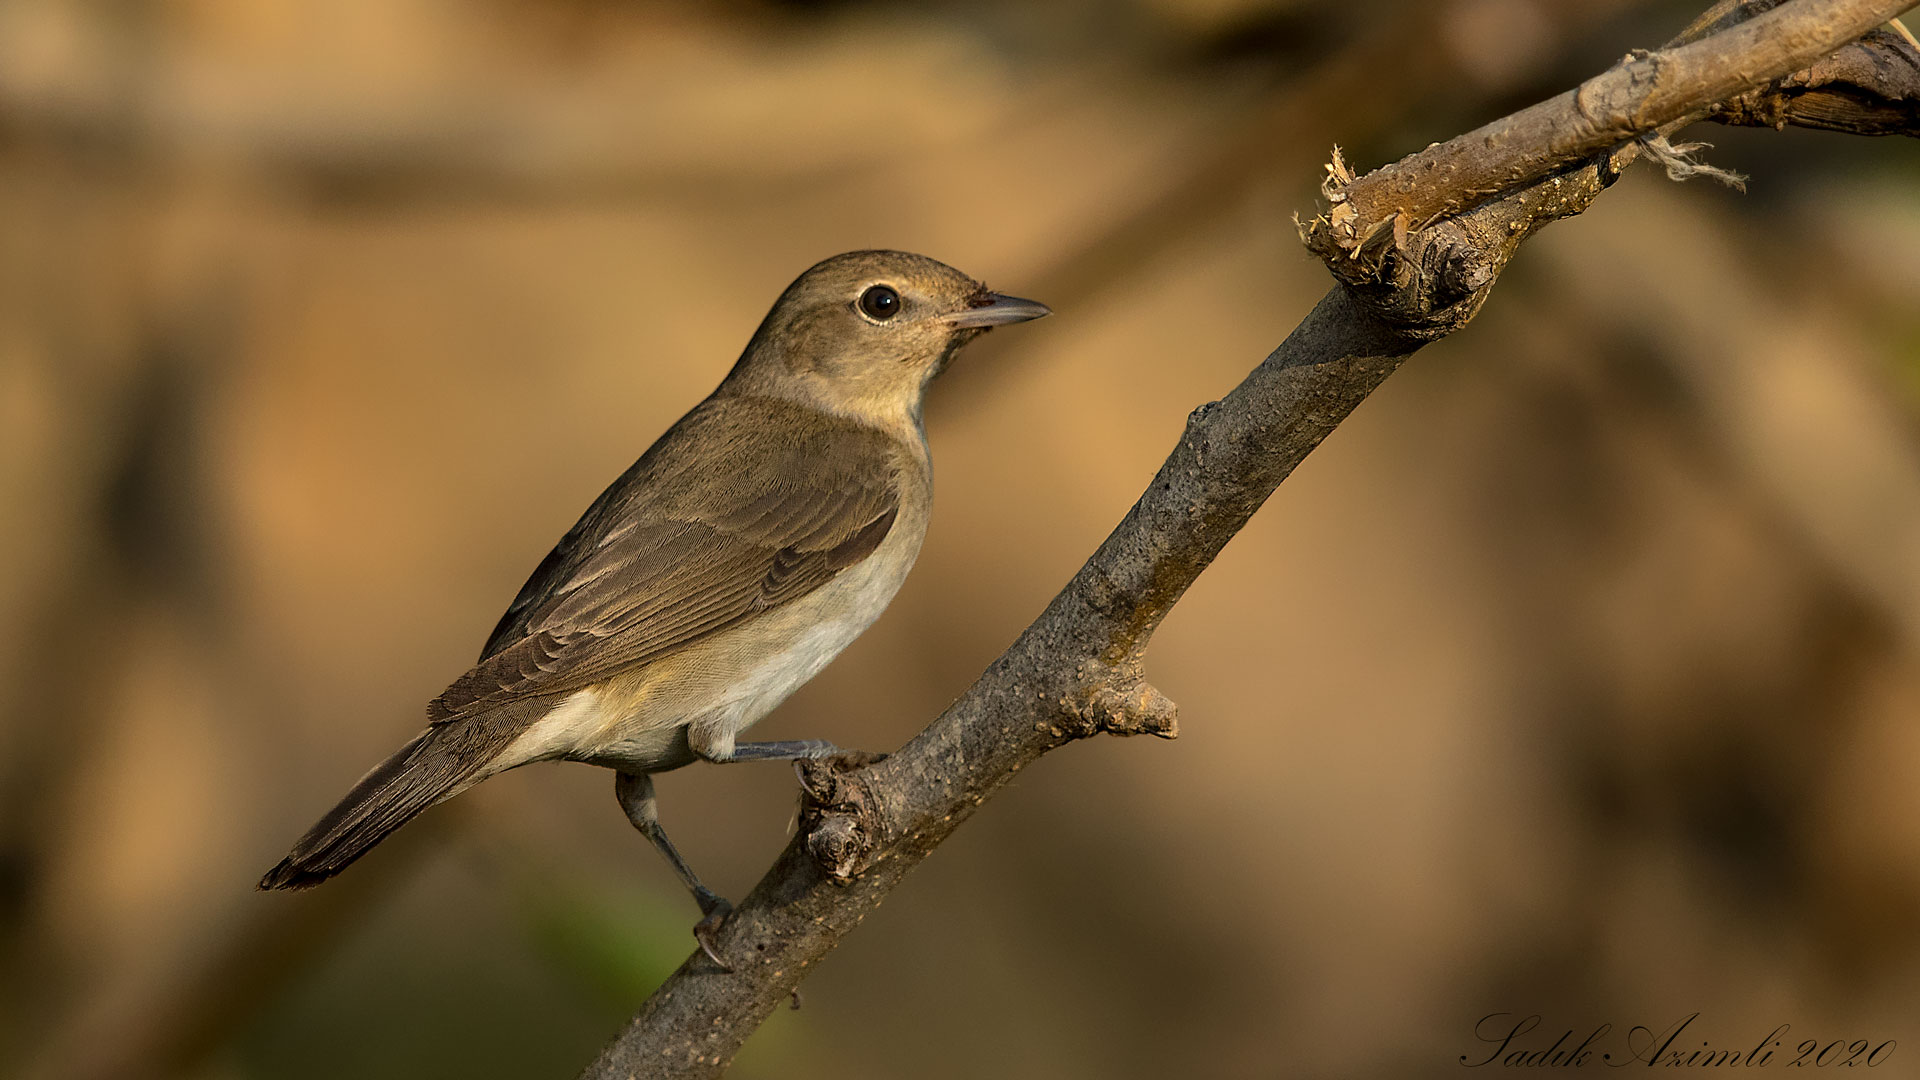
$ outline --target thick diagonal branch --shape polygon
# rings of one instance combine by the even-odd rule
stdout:
[[[1108,729],[1171,732],[1171,712],[1139,678],[1140,652],[1165,613],[1277,485],[1420,341],[1385,325],[1343,289],[1336,289],[1302,322],[1286,342],[1224,400],[1199,408],[1150,488],[1050,606],[956,703],[902,749],[878,764],[845,774],[815,769],[808,781],[829,804],[810,806],[799,835],[721,929],[717,946],[734,971],[724,974],[696,955],[672,975],[586,1076],[607,1078],[717,1075],[760,1021],[797,986],[810,967],[873,909],[904,875],[1022,768],[1067,741]]]
[[[1154,629],[1202,571],[1284,479],[1406,356],[1471,319],[1512,254],[1537,227],[1583,210],[1611,182],[1624,155],[1603,155],[1606,143],[1588,150],[1589,161],[1529,186],[1517,180],[1493,200],[1459,173],[1428,173],[1422,198],[1435,206],[1472,207],[1414,232],[1398,231],[1370,274],[1336,286],[1273,353],[1224,399],[1195,409],[1173,451],[1134,507],[1046,610],[955,704],[890,759],[846,772],[818,763],[805,773],[809,797],[799,833],[723,926],[716,945],[733,970],[721,971],[697,953],[670,977],[585,1074],[589,1078],[717,1076],[759,1024],[916,864],[1024,767],[1068,741],[1102,732],[1174,735],[1173,706],[1142,680],[1142,654]],[[1765,61],[1729,53],[1659,78],[1659,109],[1685,117],[1821,57],[1894,12],[1860,0],[1799,0],[1784,9],[1828,36],[1797,36],[1789,50],[1765,34],[1737,38]],[[1797,63],[1774,71],[1774,59],[1804,55]],[[1729,81],[1726,64],[1748,73]]]
[[[1408,355],[1436,336],[1433,326],[1463,323],[1532,228],[1584,208],[1605,185],[1596,169],[1583,180],[1517,196],[1425,233],[1405,293],[1419,298],[1415,304],[1381,304],[1383,297],[1336,286],[1279,347],[1224,399],[1195,409],[1173,451],[1139,501],[1047,609],[957,702],[900,751],[878,764],[843,773],[821,764],[808,771],[810,798],[798,836],[721,929],[717,946],[734,970],[722,973],[696,953],[665,983],[586,1075],[594,1078],[717,1076],[759,1022],[797,986],[809,968],[869,913],[903,876],[1020,770],[1051,749],[1096,733],[1174,735],[1173,707],[1141,678],[1141,654],[1162,617],[1288,474]]]

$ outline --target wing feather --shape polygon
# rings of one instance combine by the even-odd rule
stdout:
[[[658,660],[771,607],[797,600],[873,553],[893,526],[899,508],[897,447],[885,434],[850,422],[835,422],[773,400],[734,398],[708,401],[686,416],[598,498],[541,563],[496,627],[478,664],[429,705],[429,718],[438,723],[497,709],[515,699],[576,689],[630,667]],[[763,438],[768,430],[799,431],[799,437],[778,444]]]

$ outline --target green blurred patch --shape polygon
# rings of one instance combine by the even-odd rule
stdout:
[[[550,878],[536,886],[529,884],[522,888],[520,912],[533,949],[566,975],[613,1006],[634,1008],[690,955],[693,945],[690,929],[699,914],[683,895],[666,896],[633,885],[610,885],[577,878],[559,881]]]
[[[630,1014],[691,955],[694,945],[690,930],[699,914],[683,892],[664,893],[632,883],[617,883],[552,873],[536,881],[528,879],[518,888],[520,913],[530,946],[561,976],[608,1005]],[[794,1077],[797,1063],[815,1059],[806,1053],[804,1013],[781,1007],[749,1040],[729,1074],[733,1077]],[[618,1028],[608,1027],[609,1039]]]
[[[520,922],[518,897],[496,876],[471,873],[459,859],[438,859],[412,872],[412,878],[388,898],[364,911],[359,922],[328,949],[311,971],[271,1002],[222,1054],[232,1074],[292,1080],[383,1080],[430,1076],[492,1077],[573,1076],[611,1036],[630,1008],[608,1004],[560,971],[530,941]]]
[[[215,1058],[219,1076],[305,1080],[345,1077],[369,1080],[451,1075],[474,1079],[574,1075],[596,1055],[646,999],[692,952],[691,928],[699,913],[684,894],[548,863],[530,851],[516,849],[509,860],[434,859],[380,904],[371,906],[304,977],[270,1002]],[[748,1043],[728,1076],[742,1080],[813,1077],[825,1055],[807,1053],[806,1016],[781,1007]]]
[[[1920,407],[1920,317],[1913,317],[1894,327],[1889,336],[1888,354],[1903,388],[1912,404]]]

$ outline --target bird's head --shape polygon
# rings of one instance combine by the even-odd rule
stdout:
[[[726,382],[736,389],[798,398],[830,410],[877,423],[905,417],[917,423],[924,390],[962,345],[991,327],[1039,318],[1051,312],[1044,304],[998,294],[950,266],[916,254],[878,250],[853,252],[823,260],[800,275],[776,301]]]

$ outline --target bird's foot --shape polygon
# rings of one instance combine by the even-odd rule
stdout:
[[[836,772],[845,773],[883,761],[890,755],[886,753],[860,750],[837,750],[833,753],[818,757],[796,760],[792,765],[801,790],[814,802],[823,805],[830,805],[835,801],[832,795],[833,787],[830,774]]]
[[[699,899],[704,917],[694,926],[692,933],[701,950],[722,973],[729,973],[733,970],[719,955],[716,934],[733,909],[730,902],[716,895],[709,894]]]

